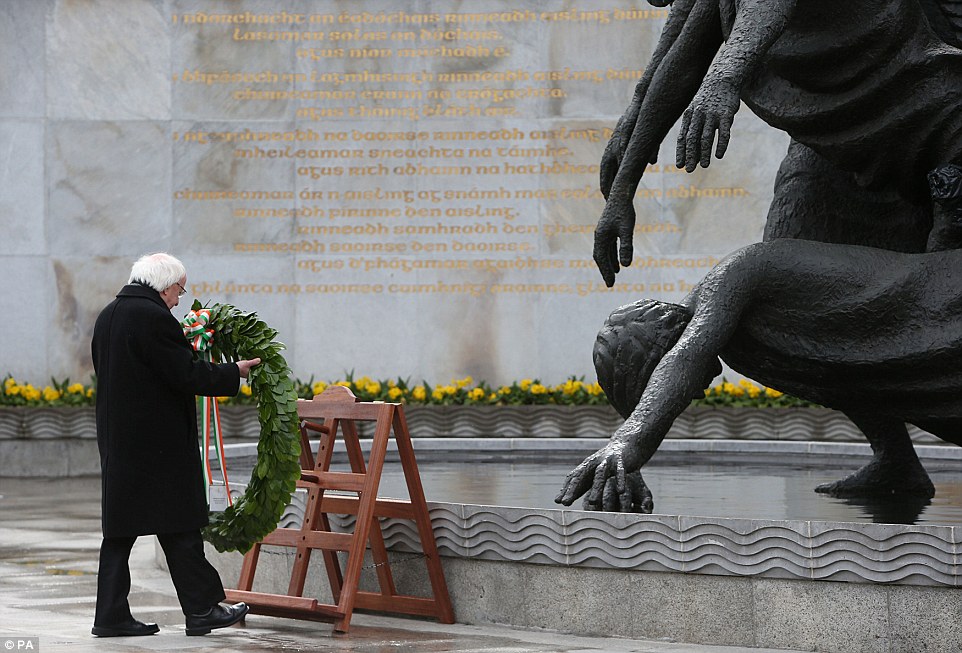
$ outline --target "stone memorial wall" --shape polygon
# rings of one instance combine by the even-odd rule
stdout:
[[[676,301],[725,254],[760,237],[775,172],[788,142],[744,109],[737,115],[730,152],[721,163],[689,175],[674,167],[674,134],[644,178],[636,199],[635,261],[608,290],[591,260],[592,230],[604,204],[598,188],[598,163],[611,129],[627,104],[668,12],[632,0],[564,1],[302,1],[96,0],[89,2],[6,0],[0,8],[0,279],[0,310],[6,317],[0,371],[39,381],[51,375],[85,378],[90,372],[89,339],[95,317],[126,279],[130,263],[141,254],[165,249],[187,263],[190,296],[254,310],[279,331],[296,375],[331,379],[348,372],[441,381],[467,375],[497,383],[528,377],[558,383],[573,374],[593,377],[590,353],[596,332],[611,309],[645,295]]]

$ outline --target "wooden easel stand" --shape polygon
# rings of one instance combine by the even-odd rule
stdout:
[[[278,528],[245,555],[237,590],[227,590],[227,599],[249,603],[251,613],[291,618],[333,622],[335,631],[347,632],[355,609],[437,618],[441,623],[453,623],[454,617],[402,406],[394,403],[359,402],[348,388],[333,386],[311,400],[298,401],[298,414],[301,420],[301,478],[296,486],[309,492],[301,528]],[[412,520],[416,524],[433,594],[430,598],[397,594],[379,520],[388,517]],[[260,550],[263,545],[293,547],[297,551],[287,595],[256,592],[252,589]],[[378,487],[392,430],[394,434],[410,500],[378,498]],[[335,603],[327,604],[302,595],[313,550],[321,551]],[[334,440],[340,432],[346,445],[351,472],[330,471]],[[359,582],[369,544],[380,592],[360,591]],[[376,423],[369,460],[365,462],[355,423],[364,421]],[[331,532],[329,514],[350,514],[356,516],[354,533]],[[320,434],[316,457],[311,453],[309,433]],[[336,552],[348,552],[346,566],[343,572]],[[325,495],[326,490],[354,493],[350,495]]]

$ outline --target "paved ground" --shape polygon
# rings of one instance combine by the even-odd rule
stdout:
[[[71,479],[53,481],[0,478],[0,653],[13,650],[94,652],[183,651],[200,653],[210,651],[327,651],[365,653],[448,652],[459,653],[586,652],[761,653],[772,650],[692,645],[672,642],[578,637],[550,632],[521,630],[504,627],[445,626],[430,622],[355,614],[349,635],[334,635],[329,624],[300,622],[253,615],[243,624],[200,637],[185,638],[183,620],[169,577],[155,566],[153,538],[140,538],[132,555],[133,585],[131,603],[135,616],[162,626],[159,635],[136,638],[98,639],[90,635],[95,601],[97,554],[100,541],[98,479]]]

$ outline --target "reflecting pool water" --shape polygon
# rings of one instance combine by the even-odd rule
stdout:
[[[809,457],[803,462],[744,461],[705,462],[704,457],[682,462],[677,458],[667,461],[652,461],[642,472],[654,495],[655,513],[723,518],[779,520],[808,520],[849,522],[962,524],[962,463],[928,467],[929,474],[936,486],[936,497],[931,500],[894,499],[890,497],[870,500],[833,498],[814,493],[816,485],[843,478],[865,462],[852,462],[850,466],[839,466],[839,461]],[[542,461],[507,462],[494,460],[419,460],[420,473],[427,500],[432,501],[547,509],[562,509],[554,500],[567,474],[583,458],[561,461],[550,457]],[[406,498],[407,492],[400,463],[386,463],[378,495],[383,497]],[[238,461],[229,468],[230,480],[245,481],[249,478],[253,461]],[[350,471],[346,463],[332,465],[333,470]],[[581,509],[580,498],[571,508]]]
[[[836,468],[824,469],[787,465],[735,464],[651,464],[644,469],[644,477],[655,497],[655,513],[726,518],[896,523],[925,523],[962,524],[962,471],[934,470],[929,473],[938,490],[932,502],[894,499],[859,500],[832,498],[814,493],[815,486],[844,477],[849,471]],[[419,465],[426,498],[433,501],[539,508],[562,508],[553,501],[572,465],[565,463],[429,462]],[[401,465],[389,464],[384,470],[379,495],[391,497],[407,497]],[[573,507],[580,508],[580,499]]]

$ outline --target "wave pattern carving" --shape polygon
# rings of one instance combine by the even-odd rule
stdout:
[[[50,440],[67,438],[96,439],[96,425],[92,410],[72,408],[23,408],[0,411],[0,439],[46,439]]]
[[[421,438],[442,437],[567,438],[608,438],[623,422],[610,407],[518,406],[514,407],[408,406],[406,412],[412,436]],[[864,442],[865,438],[851,422],[835,410],[811,408],[767,409],[691,407],[677,418],[666,437],[674,439],[711,439]],[[909,431],[915,443],[940,444],[941,440],[911,425]]]
[[[855,578],[864,578],[874,582],[899,582],[905,584],[925,584],[958,585],[958,558],[960,546],[957,527],[927,527],[906,531],[897,526],[878,525],[886,537],[877,539],[851,524],[841,524],[824,523],[812,537],[813,557],[813,578],[845,581]]]
[[[544,510],[428,502],[439,551],[444,556],[511,562],[681,573],[940,586],[961,586],[959,557],[962,550],[962,527],[704,518],[663,515],[635,515],[564,510]],[[398,552],[419,552],[419,541],[412,521],[384,518],[382,528],[388,549]],[[284,516],[285,525],[296,528],[303,516],[303,502],[294,502]],[[353,516],[333,519],[337,530],[353,529]]]
[[[701,519],[686,517],[681,519],[681,527],[685,562],[684,571],[692,573],[704,573],[718,575],[761,576],[811,578],[810,541],[810,522],[790,521],[763,521],[732,519]]]
[[[727,439],[850,442],[864,442],[865,438],[852,422],[836,411],[816,408],[761,409],[741,408],[716,409],[708,407],[693,407],[682,413],[672,426],[667,437],[677,439]],[[909,426],[909,432],[914,442],[929,444],[943,443],[940,439],[913,426]]]
[[[622,424],[619,416],[608,406],[567,407],[563,406],[415,406],[405,408],[412,436],[418,438],[474,437],[485,438],[606,438]],[[865,442],[864,438],[849,420],[836,411],[813,408],[765,409],[692,407],[680,415],[667,436],[672,439],[716,440],[721,439],[848,442]],[[96,438],[93,408],[30,408],[0,410],[0,439],[73,438]],[[248,406],[223,406],[220,412],[225,437],[229,439],[257,439],[260,431],[255,408]],[[909,431],[914,441],[921,444],[945,444],[936,437],[910,426]],[[363,439],[373,436],[373,424],[361,423],[359,432]]]
[[[467,437],[586,438],[608,437],[623,422],[614,410],[606,406],[574,407],[550,406],[521,406],[513,407],[479,406],[468,407],[454,406],[437,407],[407,406],[405,412],[412,437]]]

